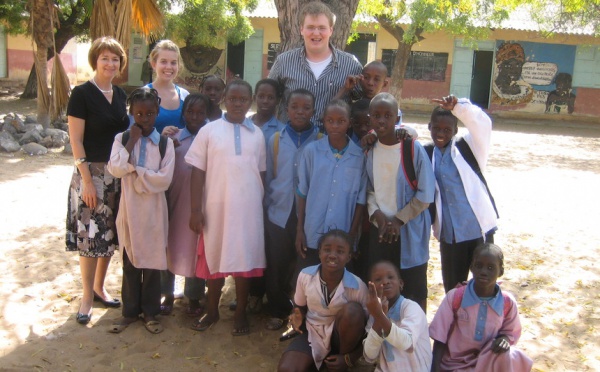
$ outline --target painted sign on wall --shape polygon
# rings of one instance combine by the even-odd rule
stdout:
[[[575,57],[576,47],[571,45],[566,45],[505,41],[498,41],[497,46],[492,89],[492,104],[498,106],[508,106],[531,112],[566,113],[572,113],[575,109],[575,92],[571,85]]]

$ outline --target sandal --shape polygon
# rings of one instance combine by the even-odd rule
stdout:
[[[188,306],[185,312],[187,316],[192,317],[200,317],[204,312],[204,307],[200,305],[198,306]]]
[[[120,333],[124,330],[131,324],[137,321],[139,319],[135,318],[121,318],[116,322],[111,325],[108,331],[111,333]]]
[[[268,320],[265,327],[268,330],[272,330],[272,331],[281,329],[284,325],[286,320],[275,317],[273,317],[269,319]]]
[[[190,327],[192,329],[196,331],[205,331],[211,328],[214,324],[218,322],[219,318],[213,321],[208,320],[208,315],[204,315],[203,317],[199,319],[194,321]]]
[[[164,331],[164,329],[162,325],[159,321],[155,320],[150,320],[150,321],[144,323],[145,328],[151,333],[156,334],[158,334]]]

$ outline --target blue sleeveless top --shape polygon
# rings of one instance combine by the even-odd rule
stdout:
[[[176,85],[175,84],[175,88],[178,94],[180,101],[179,108],[171,110],[159,107],[159,114],[156,119],[155,124],[155,128],[161,135],[163,130],[166,126],[175,126],[181,129],[185,127],[182,117],[182,110],[183,102],[185,98],[190,93],[185,89],[181,88]],[[146,86],[153,88],[151,83]]]

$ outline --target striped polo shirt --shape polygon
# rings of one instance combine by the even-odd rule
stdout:
[[[286,109],[289,93],[300,88],[307,89],[315,95],[315,112],[312,118],[313,123],[322,128],[322,116],[326,106],[329,102],[339,91],[343,86],[348,75],[359,75],[362,71],[362,66],[355,56],[335,48],[330,44],[332,52],[332,60],[319,77],[316,80],[307,60],[304,46],[284,52],[276,58],[268,77],[277,80],[282,81],[285,85],[285,91],[284,98],[279,106],[279,121],[288,122]]]

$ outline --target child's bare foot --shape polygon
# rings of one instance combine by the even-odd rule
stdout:
[[[197,317],[201,316],[204,311],[204,305],[203,307],[200,301],[201,300],[189,300],[189,302],[188,306],[186,310],[186,314],[191,317]]]
[[[248,335],[250,331],[249,327],[249,323],[247,318],[245,312],[244,313],[240,315],[236,314],[234,318],[234,327],[232,332],[230,333],[234,336],[237,336]]]
[[[109,329],[110,334],[111,333],[120,333],[125,329],[131,324],[137,321],[140,318],[134,317],[123,317],[113,322]]]

